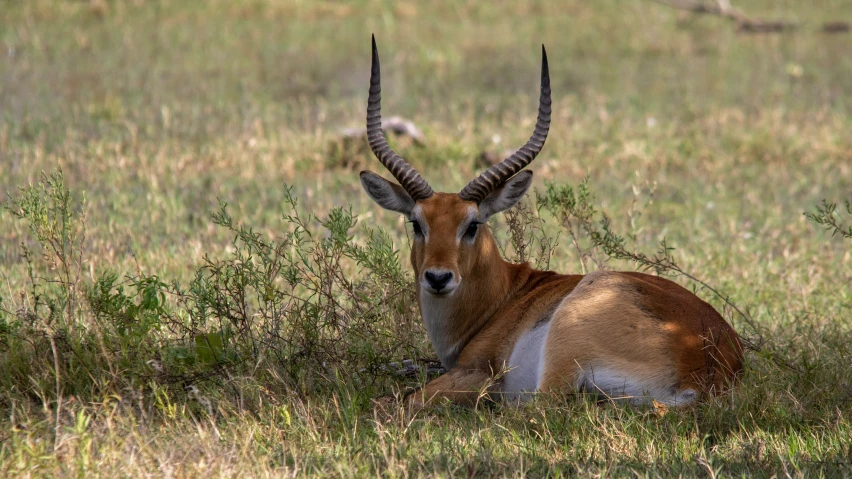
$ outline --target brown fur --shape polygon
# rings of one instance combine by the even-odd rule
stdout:
[[[735,382],[742,368],[742,348],[737,334],[715,309],[682,287],[666,279],[637,272],[599,272],[584,276],[533,270],[528,264],[511,264],[502,259],[492,235],[485,225],[481,226],[473,244],[457,240],[457,232],[475,203],[464,201],[454,194],[437,193],[428,199],[419,201],[420,217],[428,223],[428,241],[415,238],[410,259],[416,273],[418,301],[422,293],[420,283],[427,268],[444,268],[461,277],[458,288],[448,300],[452,305],[451,321],[445,325],[445,333],[462,344],[454,368],[409,397],[414,404],[422,404],[441,398],[461,403],[474,403],[485,390],[499,390],[499,373],[505,366],[519,337],[538,323],[553,316],[546,344],[542,390],[558,391],[575,388],[584,368],[606,365],[649,380],[672,381],[676,388],[691,388],[706,395],[720,392]]]

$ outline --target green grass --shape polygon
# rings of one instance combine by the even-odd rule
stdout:
[[[742,36],[723,18],[687,15],[645,0],[478,2],[240,0],[236,2],[0,0],[0,195],[44,201],[58,189],[36,187],[61,165],[68,191],[68,229],[41,233],[69,252],[65,266],[28,225],[51,226],[49,209],[19,220],[13,203],[0,216],[0,476],[98,476],[249,477],[298,475],[415,477],[422,476],[704,476],[849,477],[852,473],[852,244],[804,218],[823,198],[833,203],[849,199],[852,180],[852,35],[817,33],[820,22],[852,18],[852,2],[756,0],[736,6],[757,17],[794,19],[805,26],[795,34]],[[554,93],[553,126],[543,154],[532,164],[539,193],[546,181],[577,186],[587,175],[596,208],[606,213],[633,250],[652,254],[664,238],[681,268],[722,292],[753,317],[754,328],[717,296],[681,277],[676,279],[716,306],[743,335],[762,343],[761,351],[749,351],[743,384],[733,394],[682,410],[656,411],[601,404],[583,397],[539,398],[527,407],[438,407],[409,418],[392,402],[372,403],[374,397],[402,392],[419,381],[360,369],[412,357],[434,357],[405,285],[411,283],[404,221],[370,203],[357,181],[361,167],[385,174],[376,160],[362,152],[343,159],[334,147],[341,129],[364,124],[370,33],[376,34],[382,56],[384,114],[410,117],[428,136],[426,148],[391,140],[437,190],[457,191],[478,172],[480,151],[512,149],[526,141],[534,123],[540,44],[547,45]],[[307,258],[340,258],[339,272],[349,283],[326,279],[336,293],[316,296],[297,318],[324,318],[317,330],[262,305],[310,296],[305,282],[282,294],[284,272],[262,271],[264,242],[247,261],[248,245],[233,239],[242,225],[282,246],[294,231],[290,194],[314,242],[270,256],[283,267],[294,250],[320,255]],[[234,272],[256,274],[231,293],[250,292],[252,327],[242,331],[215,314],[201,318],[197,301],[234,284],[223,274],[198,284],[195,273],[228,264]],[[584,266],[556,218],[543,213],[544,234],[559,241],[550,267],[577,273]],[[297,362],[283,348],[286,340],[315,347]],[[215,224],[220,200],[228,203],[234,229]],[[506,220],[501,216],[491,224],[511,257]],[[358,222],[341,241],[346,217],[335,208],[351,209]],[[267,342],[276,323],[300,335]],[[634,269],[636,264],[609,259],[606,268]],[[384,228],[388,241],[369,234],[366,228]],[[832,215],[850,224],[841,207]]]

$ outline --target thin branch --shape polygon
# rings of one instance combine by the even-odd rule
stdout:
[[[827,200],[823,199],[821,204],[816,206],[816,212],[808,212],[804,213],[806,218],[820,225],[824,226],[826,230],[831,232],[833,236],[839,233],[842,237],[852,239],[852,224],[844,224],[837,212],[837,203],[829,203]],[[846,213],[852,217],[852,200],[845,200]]]

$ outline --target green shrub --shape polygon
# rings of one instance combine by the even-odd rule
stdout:
[[[29,275],[29,291],[22,296],[28,302],[11,311],[11,302],[0,299],[0,343],[9,369],[4,378],[8,389],[49,390],[51,396],[90,393],[99,388],[118,391],[132,383],[184,387],[248,372],[260,382],[273,378],[286,389],[309,393],[338,384],[338,378],[361,376],[370,381],[393,370],[385,365],[404,358],[432,356],[419,335],[409,334],[419,323],[411,276],[402,269],[391,237],[381,229],[363,227],[362,244],[350,233],[358,222],[349,209],[336,207],[324,218],[299,212],[296,199],[288,188],[281,237],[271,240],[249,226],[236,224],[223,201],[211,220],[233,235],[233,253],[225,259],[207,257],[188,284],[166,283],[158,275],[126,274],[122,280],[118,271],[104,270],[93,282],[82,279],[81,266],[92,259],[84,255],[85,219],[65,184],[61,168],[10,198],[6,206],[33,234],[38,251],[23,248]]]

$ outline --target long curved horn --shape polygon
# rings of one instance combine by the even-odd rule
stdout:
[[[526,144],[509,157],[485,171],[461,190],[459,196],[464,200],[479,203],[490,193],[533,161],[533,160],[543,148],[549,129],[551,117],[551,94],[549,72],[547,57],[544,45],[542,45],[541,90],[537,120],[533,134]]]
[[[432,189],[416,170],[390,148],[384,136],[381,126],[381,93],[379,57],[374,34],[372,40],[372,61],[367,113],[367,134],[370,147],[375,155],[392,174],[411,197],[416,201],[431,197],[434,193]]]

